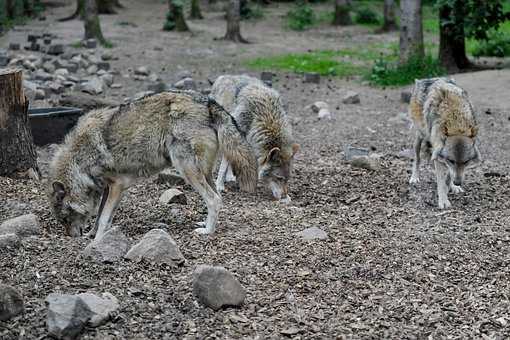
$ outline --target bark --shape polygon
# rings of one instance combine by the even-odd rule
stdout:
[[[227,25],[226,33],[223,39],[235,42],[244,43],[248,43],[248,41],[244,39],[241,35],[240,30],[240,0],[229,0],[227,7],[226,13]]]
[[[174,30],[183,32],[184,31],[189,31],[189,27],[187,25],[184,15],[183,6],[181,2],[174,0],[168,0],[169,11],[167,17],[167,22],[165,25],[165,30]]]
[[[424,58],[423,32],[422,27],[421,0],[401,0],[400,4],[401,8],[400,39],[400,63],[403,64],[407,63],[410,58]]]
[[[473,66],[466,55],[465,40],[464,22],[452,22],[452,10],[462,11],[462,8],[451,8],[448,6],[442,6],[439,10],[440,34],[439,60],[442,66],[446,68],[448,72],[453,73]],[[463,6],[460,2],[455,6]]]
[[[107,43],[102,33],[98,14],[98,10],[96,0],[84,0],[84,8],[83,15],[84,19],[85,35],[84,39],[95,39],[103,44]]]
[[[23,0],[23,7],[24,15],[30,17],[32,17],[34,14],[34,0]]]
[[[335,11],[334,18],[332,24],[336,26],[343,26],[350,25],[352,24],[352,20],[350,15],[351,7],[351,0],[336,0],[335,3]]]
[[[191,0],[191,4],[190,19],[203,19],[203,16],[200,9],[200,0]]]
[[[37,164],[37,157],[35,148],[28,119],[28,101],[24,94],[21,70],[5,69],[0,71],[0,176],[17,176],[38,178],[39,174],[39,170]]]
[[[384,0],[384,21],[380,31],[383,32],[387,32],[394,31],[398,29],[396,22],[395,9],[395,1],[393,0]]]
[[[5,0],[5,11],[7,18],[12,19],[14,19],[15,15],[15,0]]]
[[[73,20],[78,17],[84,18],[83,17],[83,16],[85,0],[77,0],[76,3],[76,8],[75,12],[71,15],[70,16],[59,19],[57,20],[62,22],[65,21]]]

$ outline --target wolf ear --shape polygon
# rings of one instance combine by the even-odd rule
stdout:
[[[58,181],[54,181],[52,184],[53,190],[53,195],[58,202],[61,202],[65,196],[66,193],[64,184]]]
[[[292,146],[292,156],[293,156],[299,151],[300,147],[300,145],[296,143],[293,143]]]

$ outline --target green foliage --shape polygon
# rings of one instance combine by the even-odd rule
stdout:
[[[258,20],[263,18],[264,16],[264,11],[261,5],[257,4],[254,5],[246,6],[247,10],[241,10],[241,17],[242,19],[251,20]]]
[[[287,19],[288,27],[293,30],[300,31],[306,30],[312,26],[316,21],[316,17],[311,6],[303,2],[298,2],[295,8],[287,13]]]
[[[174,9],[174,11],[168,11],[166,15],[166,20],[163,27],[163,30],[167,31],[171,31],[176,29],[177,27],[177,19],[178,21],[177,15],[183,14],[182,13],[183,9],[183,5],[184,5],[182,0],[172,0],[172,5]]]
[[[368,79],[371,84],[379,86],[400,86],[410,84],[416,79],[435,77],[446,74],[446,70],[441,67],[437,59],[434,58],[429,55],[424,58],[414,58],[409,60],[407,64],[403,65],[400,65],[394,62],[390,62],[382,57],[378,58],[375,62],[370,73],[369,72]]]
[[[362,7],[360,8],[355,10],[355,22],[359,24],[380,24],[381,20],[378,14],[372,9],[368,7]]]
[[[504,33],[499,31],[492,30],[487,34],[488,39],[477,42],[474,47],[472,51],[473,56],[478,57],[482,56],[497,57],[501,57],[510,56],[510,35]]]

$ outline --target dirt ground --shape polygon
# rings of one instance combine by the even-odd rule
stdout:
[[[262,186],[256,194],[245,194],[230,186],[225,195],[217,233],[208,237],[193,233],[194,223],[205,218],[206,209],[198,194],[184,185],[189,204],[164,206],[157,199],[168,186],[155,184],[152,177],[130,188],[114,220],[134,243],[156,223],[167,223],[187,262],[180,268],[123,262],[109,265],[95,264],[80,257],[89,239],[65,237],[48,210],[44,182],[23,181],[0,178],[0,221],[31,211],[40,217],[44,230],[42,237],[24,240],[21,250],[0,254],[0,281],[17,287],[25,297],[26,313],[0,325],[0,339],[45,339],[45,297],[51,293],[110,292],[119,299],[121,307],[113,321],[84,333],[83,339],[386,339],[501,339],[510,338],[510,165],[508,136],[510,131],[509,70],[463,74],[454,77],[469,93],[478,112],[483,163],[466,176],[466,193],[450,197],[454,208],[443,212],[437,209],[435,182],[429,165],[423,165],[421,183],[415,188],[408,187],[410,160],[398,154],[412,145],[412,132],[402,115],[407,105],[400,103],[400,89],[371,88],[352,80],[324,77],[320,85],[303,84],[299,75],[280,73],[274,85],[287,101],[295,135],[302,147],[296,159],[291,186],[292,204],[276,204]],[[206,13],[207,20],[190,22],[193,34],[161,32],[165,5],[160,1],[125,1],[126,8],[117,15],[101,17],[105,35],[118,45],[111,51],[120,58],[112,64],[122,72],[145,64],[169,81],[179,69],[192,69],[195,79],[205,82],[209,75],[245,72],[239,60],[253,56],[321,48],[335,48],[378,39],[398,39],[395,35],[374,35],[365,29],[321,27],[302,34],[280,29],[285,4],[271,17],[259,22],[242,23],[243,34],[254,44],[238,45],[212,40],[223,34],[224,24],[221,12]],[[249,293],[243,307],[215,312],[198,304],[191,291],[192,273],[197,264],[221,265],[234,273]],[[46,23],[37,21],[9,33],[0,40],[0,48],[32,31],[44,30],[55,33],[67,43],[81,39],[81,22],[58,23],[53,20],[71,12],[73,5],[49,10]],[[367,147],[382,155],[381,167],[376,172],[353,168],[342,157],[346,145]],[[333,109],[334,119],[320,122],[306,106],[317,100],[327,101]],[[329,240],[304,242],[294,234],[313,225],[327,231]],[[121,98],[142,90],[139,82],[119,77],[125,88],[106,95]],[[341,99],[348,90],[360,92],[361,105],[343,105]],[[50,150],[40,149],[41,165],[46,170]],[[135,22],[138,27],[118,26],[118,22]]]

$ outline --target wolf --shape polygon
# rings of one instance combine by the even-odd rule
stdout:
[[[219,77],[214,83],[211,90],[211,96],[235,118],[246,139],[251,146],[257,159],[259,179],[269,187],[275,199],[285,202],[290,202],[290,197],[288,187],[294,157],[299,149],[299,144],[295,144],[290,123],[280,95],[277,91],[267,86],[259,79],[245,75],[225,75]],[[229,160],[224,157],[221,162],[216,182],[217,191],[224,191],[224,181],[229,178],[230,168]]]
[[[434,165],[437,183],[438,203],[440,209],[450,208],[451,204],[447,197],[449,190],[453,193],[460,193],[464,191],[462,187],[465,171],[480,163],[481,158],[478,146],[478,126],[474,110],[466,92],[456,84],[454,80],[438,78],[416,80],[409,107],[409,113],[417,132],[414,147],[414,157],[410,184],[419,183],[420,152],[423,145],[427,149],[430,159]]]
[[[197,233],[206,234],[214,232],[222,202],[220,194],[215,190],[212,175],[220,152],[229,161],[242,189],[253,192],[257,183],[257,164],[250,147],[245,140],[234,119],[213,99],[191,91],[170,91],[148,97],[121,107],[94,110],[82,117],[56,153],[50,165],[49,190],[50,203],[55,217],[65,228],[65,233],[74,237],[82,235],[82,228],[101,200],[95,225],[89,234],[98,239],[110,228],[114,213],[121,199],[123,192],[139,178],[147,177],[171,166],[175,167],[185,179],[204,198],[208,211],[205,227],[196,229]]]

